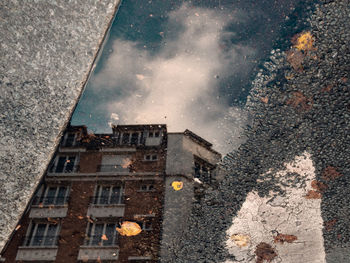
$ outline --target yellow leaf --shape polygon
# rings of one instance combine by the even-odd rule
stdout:
[[[301,34],[300,35],[297,40],[295,46],[298,50],[305,50],[303,51],[311,50],[313,45],[313,40],[312,36],[310,32],[306,32]]]
[[[250,241],[250,237],[248,235],[238,234],[233,234],[235,235],[231,235],[231,237],[230,237],[239,248],[244,247],[248,245]]]
[[[102,241],[103,240],[108,240],[107,236],[104,234],[101,236]]]
[[[120,235],[125,236],[133,236],[137,235],[142,231],[140,226],[137,223],[128,221],[125,221],[121,224],[121,228],[116,227],[118,228],[115,229],[119,232]]]
[[[181,190],[183,187],[183,182],[179,181],[173,181],[171,185],[172,185],[173,189],[176,191]]]

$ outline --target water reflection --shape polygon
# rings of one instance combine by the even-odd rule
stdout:
[[[6,249],[4,256],[8,262],[33,260],[37,261],[44,260],[59,262],[101,262],[158,262],[160,254],[164,259],[173,257],[172,252],[178,250],[181,237],[180,233],[186,230],[193,202],[201,197],[197,194],[203,187],[215,181],[215,170],[217,162],[221,159],[221,155],[212,148],[212,144],[188,130],[181,133],[168,133],[166,125],[114,125],[111,133],[99,134],[88,134],[86,126],[69,126],[63,136],[57,151],[20,224],[21,228],[13,236]]]

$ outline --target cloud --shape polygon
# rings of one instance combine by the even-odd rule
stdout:
[[[103,69],[92,78],[92,85],[97,92],[118,91],[118,96],[107,98],[107,102],[101,106],[111,114],[111,122],[120,124],[167,123],[169,131],[182,131],[189,129],[213,143],[215,148],[224,154],[232,150],[241,142],[238,136],[246,120],[246,115],[241,108],[229,107],[229,102],[226,97],[219,89],[220,81],[226,77],[245,71],[248,65],[244,61],[244,56],[253,54],[254,50],[247,46],[234,45],[229,47],[223,43],[234,33],[225,30],[226,25],[236,19],[228,13],[195,7],[185,4],[169,14],[168,27],[176,26],[179,30],[175,36],[168,36],[164,34],[165,43],[160,51],[155,54],[150,54],[140,43],[118,39],[113,42],[113,51]]]

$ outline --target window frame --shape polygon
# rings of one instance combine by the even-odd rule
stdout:
[[[98,206],[121,205],[123,204],[124,189],[123,185],[119,184],[97,184],[95,187],[94,193],[93,200],[92,204]],[[108,199],[107,203],[101,203],[101,202],[103,187],[109,187],[109,190]],[[115,187],[119,187],[119,193],[118,202],[116,203],[111,203],[111,201],[113,194],[113,188]]]
[[[69,154],[71,155],[63,155],[61,154],[56,156],[52,166],[51,167],[49,171],[52,173],[57,173],[61,174],[62,173],[73,173],[77,171],[77,165],[79,162],[79,155]],[[61,157],[65,157],[66,161],[64,163],[62,171],[57,171],[60,158],[63,158]],[[67,170],[67,164],[71,162],[67,162],[70,158],[74,157],[74,161],[72,167],[72,171]]]
[[[24,240],[23,245],[25,247],[41,248],[44,247],[58,247],[58,242],[59,234],[61,230],[61,223],[54,223],[42,221],[31,220],[31,221],[27,230],[26,236]],[[40,244],[41,245],[33,245],[34,239],[36,237],[38,230],[38,226],[41,224],[45,224],[45,230],[43,236],[42,234],[43,239]],[[55,230],[54,240],[53,241],[51,245],[49,245],[45,244],[47,238],[47,234],[49,230],[49,225],[53,225],[57,226]]]
[[[64,147],[74,147],[76,145],[77,141],[77,132],[67,132],[64,136],[61,146]],[[67,146],[66,144],[67,144],[68,139],[69,135],[73,135],[72,134],[74,135],[72,145]]]
[[[83,244],[87,247],[109,247],[118,246],[117,241],[118,243],[119,238],[118,237],[118,232],[116,231],[116,227],[119,226],[119,221],[117,222],[89,222],[86,228],[86,237]],[[105,245],[104,246],[105,241],[109,241],[107,240],[103,240],[101,236],[106,235],[107,237],[106,229],[108,224],[113,224],[113,230],[114,228],[113,235],[113,239],[111,244]],[[100,240],[97,244],[93,244],[95,235],[96,225],[103,225],[103,227]]]
[[[139,190],[141,192],[154,192],[155,190],[155,185],[152,183],[143,183],[145,184],[141,184]],[[141,188],[144,186],[146,186],[147,189],[145,190]],[[149,188],[152,187],[152,189]]]
[[[158,161],[158,154],[145,154],[144,157],[144,161],[149,162],[154,162]],[[157,158],[153,159],[154,155],[155,157]],[[146,158],[149,156],[149,159]]]
[[[40,206],[53,206],[51,205],[58,206],[66,206],[67,204],[70,192],[70,186],[68,185],[48,184],[44,184],[40,190],[36,195],[34,200],[33,205]],[[59,203],[58,201],[60,190],[61,188],[65,188],[65,192],[64,194],[62,203]],[[54,196],[48,196],[49,190],[51,188],[56,188]],[[53,201],[50,203],[46,203],[46,199],[50,198],[48,197],[53,197]]]

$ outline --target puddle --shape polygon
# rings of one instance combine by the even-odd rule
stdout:
[[[347,153],[345,134],[348,117],[346,91],[349,85],[345,69],[331,80],[322,78],[327,74],[328,60],[337,59],[337,54],[326,52],[327,41],[319,35],[322,14],[342,20],[341,3],[335,7],[340,12],[332,13],[333,2],[324,4],[285,0],[275,1],[123,1],[111,28],[109,37],[77,107],[40,185],[2,254],[6,262],[238,262],[329,262],[336,257],[342,263],[342,255],[349,253],[349,234],[343,231],[349,213],[346,187],[337,193],[338,185],[347,186],[347,155],[336,154],[335,147]],[[341,112],[334,105],[341,105]]]

